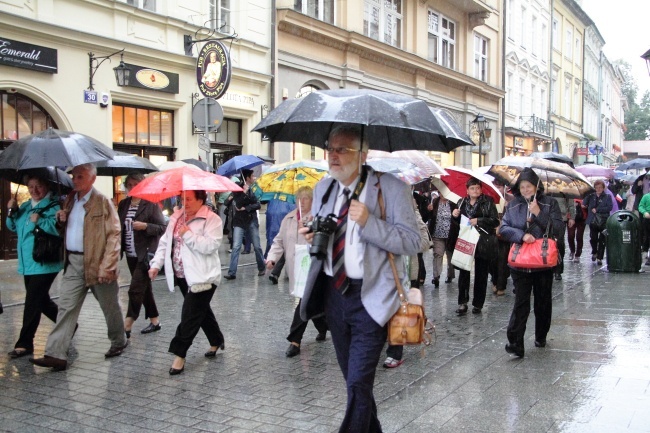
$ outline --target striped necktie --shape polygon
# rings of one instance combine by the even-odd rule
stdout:
[[[345,269],[345,245],[347,218],[349,207],[349,196],[350,190],[346,188],[343,189],[344,199],[339,213],[337,227],[334,240],[332,255],[332,267],[334,287],[342,293],[345,293],[348,287],[349,281]]]

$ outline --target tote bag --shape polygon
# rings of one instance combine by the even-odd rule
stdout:
[[[294,272],[294,285],[292,295],[299,298],[303,297],[309,271],[311,261],[309,253],[309,246],[305,244],[303,245],[295,245]]]
[[[476,246],[479,240],[480,236],[479,232],[472,226],[462,225],[457,239],[452,257],[451,264],[456,267],[463,270],[470,271],[472,270],[474,262],[474,255],[476,250]]]

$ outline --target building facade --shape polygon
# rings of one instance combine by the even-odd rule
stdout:
[[[597,149],[601,142],[601,124],[600,120],[601,114],[602,91],[603,49],[605,42],[595,24],[586,28],[585,33],[584,64],[583,102],[583,129],[584,139],[580,141],[579,145],[574,148],[573,157],[575,163],[580,164],[594,160],[589,148]]]
[[[505,143],[504,156],[526,155],[549,146],[552,140],[551,132],[552,128],[547,116],[547,109],[550,84],[550,69],[549,50],[551,13],[549,0],[506,0],[506,25],[504,33],[505,43],[505,64],[504,68],[505,80]]]
[[[229,8],[231,2],[224,0],[35,0],[28,2],[10,0],[0,3],[0,37],[3,53],[0,65],[1,129],[0,146],[4,149],[15,140],[49,127],[84,133],[118,150],[146,157],[157,165],[165,161],[199,157],[210,164],[217,163],[241,152],[268,156],[270,149],[258,133],[248,133],[261,118],[262,108],[270,105],[271,65],[271,2],[264,0],[239,1],[237,10]],[[207,152],[199,147],[199,137],[192,118],[193,107],[200,98],[197,75],[197,54],[205,42],[198,42],[186,53],[185,40],[227,37],[234,34],[238,38],[222,40],[229,51],[232,65],[230,85],[219,101],[223,109],[223,119],[219,131],[208,135]],[[131,85],[118,87],[112,68],[119,64],[122,48],[124,62],[131,71]],[[123,192],[120,179],[100,178],[96,184],[105,194],[118,198]],[[2,253],[6,258],[13,254],[11,236],[2,226]],[[3,181],[0,200],[4,204],[17,186]],[[28,57],[40,52],[46,64]],[[94,99],[87,91],[91,86],[97,92]],[[110,61],[98,62],[111,55]]]
[[[610,63],[608,59],[603,55],[602,84],[603,89],[601,103],[600,130],[601,134],[599,137],[602,144],[602,148],[596,150],[597,162],[601,165],[610,166],[616,163],[621,151],[621,144],[624,139],[624,126],[625,112],[627,108],[627,100],[622,93],[623,77],[618,67]]]
[[[503,95],[501,65],[502,51],[500,35],[502,24],[499,1],[433,1],[325,0],[309,1],[277,0],[277,83],[276,100],[300,97],[307,92],[324,89],[372,89],[413,96],[422,99],[432,106],[444,108],[451,113],[464,130],[477,136],[471,122],[480,113],[488,120],[494,133],[480,147],[484,154],[480,163],[478,156],[479,145],[458,150],[449,154],[431,154],[433,158],[446,165],[478,166],[498,158],[501,153],[501,99]],[[323,156],[321,150],[295,143],[277,143],[275,147],[275,159],[280,161]]]

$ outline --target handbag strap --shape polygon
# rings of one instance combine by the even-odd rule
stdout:
[[[404,304],[407,303],[407,299],[405,293],[398,275],[397,269],[395,264],[394,257],[393,253],[387,251],[387,255],[393,274],[399,296],[400,300],[400,303]],[[380,206],[381,219],[385,221],[386,219],[386,214],[385,205],[382,192],[381,185],[379,184],[378,198],[379,208]],[[380,175],[381,174],[377,173],[379,179]]]

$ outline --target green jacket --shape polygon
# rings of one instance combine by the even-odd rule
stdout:
[[[56,212],[61,208],[57,202],[57,198],[50,195],[39,202],[36,207],[32,208],[31,200],[28,200],[20,206],[19,210],[6,220],[6,225],[9,230],[17,233],[18,237],[17,245],[18,261],[18,273],[22,275],[33,275],[59,272],[63,267],[63,261],[52,263],[39,264],[33,260],[32,255],[34,240],[33,230],[37,226],[46,232],[55,235],[60,235],[55,227],[56,221]],[[30,216],[37,211],[48,206],[54,201],[55,205],[45,210],[35,225],[31,220]]]
[[[646,212],[650,212],[650,193],[646,193],[648,194],[643,195],[639,204],[638,209],[641,216],[642,217]]]

